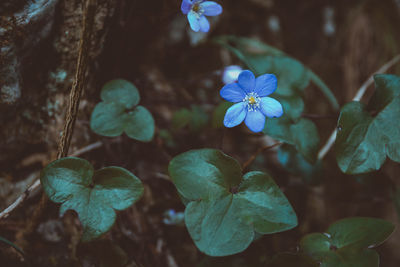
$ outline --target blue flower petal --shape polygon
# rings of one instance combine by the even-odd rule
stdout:
[[[273,74],[265,74],[258,77],[257,76],[254,92],[258,94],[259,97],[263,97],[271,94],[276,90],[277,86],[277,79],[275,75]]]
[[[283,108],[280,102],[273,98],[267,97],[263,97],[261,98],[261,102],[260,104],[262,113],[266,116],[271,118],[275,117],[279,117],[283,115]]]
[[[233,103],[241,102],[246,96],[246,94],[240,86],[236,83],[231,83],[233,84],[228,84],[223,87],[220,91],[220,93],[221,97],[230,102],[235,102]]]
[[[182,13],[186,15],[187,14],[188,14],[192,6],[192,2],[189,0],[182,0],[181,7],[181,9]]]
[[[200,27],[200,31],[203,32],[208,32],[210,28],[210,26],[209,22],[205,16],[201,16],[199,19]]]
[[[224,120],[224,125],[229,128],[234,127],[242,123],[246,116],[247,110],[246,105],[243,101],[239,103],[235,104],[228,109],[225,115]]]
[[[243,90],[247,93],[253,92],[255,87],[255,78],[254,74],[250,71],[249,70],[245,70],[241,72],[238,78],[238,83]]]
[[[254,132],[261,132],[264,128],[265,124],[265,120],[266,120],[264,115],[261,111],[257,110],[253,110],[255,111],[248,111],[247,115],[245,119],[245,123],[250,130]]]
[[[192,11],[190,11],[187,15],[188,20],[193,31],[198,32],[200,29],[200,24],[196,13]]]
[[[216,16],[222,13],[222,6],[220,5],[215,2],[211,1],[206,1],[200,4],[204,11],[204,15],[209,16]]]

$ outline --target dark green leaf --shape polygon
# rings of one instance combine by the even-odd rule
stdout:
[[[174,130],[178,130],[183,128],[189,124],[192,117],[192,114],[188,109],[184,108],[174,112],[172,119],[172,127]]]
[[[43,188],[48,197],[54,202],[61,203],[60,212],[61,217],[68,210],[76,210],[83,227],[83,233],[82,240],[87,241],[96,238],[110,229],[114,222],[116,217],[115,210],[122,210],[127,208],[139,199],[143,192],[143,187],[139,179],[127,170],[119,167],[108,167],[95,171],[89,162],[79,158],[70,157],[57,160],[46,166],[42,171],[40,177]]]
[[[295,146],[297,151],[303,155],[305,159],[312,163],[314,163],[316,160],[319,144],[319,136],[315,125],[312,121],[303,118],[295,122],[289,118],[285,115],[281,116],[283,117],[268,119],[266,125],[266,126],[263,132],[268,135],[281,141]]]
[[[322,162],[318,161],[314,164],[309,163],[300,153],[298,153],[295,147],[291,145],[284,144],[279,147],[277,155],[278,155],[278,160],[285,169],[289,172],[295,175],[299,175],[303,178],[306,183],[311,184],[316,184],[322,179],[323,169]]]
[[[199,131],[207,125],[208,121],[208,115],[204,110],[204,109],[199,106],[195,105],[192,105],[191,109],[192,117],[191,115],[191,120],[189,126],[192,132],[197,132]]]
[[[254,238],[254,232],[265,234],[284,231],[297,226],[297,218],[289,202],[268,174],[260,172],[250,172],[242,177],[240,165],[232,158],[217,150],[211,149],[202,149],[189,151],[177,156],[170,162],[169,173],[181,196],[189,201],[185,211],[185,221],[190,234],[198,248],[208,255],[217,256],[231,255],[242,251],[247,248]]]
[[[335,252],[329,251],[320,254],[320,259],[316,260],[321,262],[320,267],[379,267],[379,256],[377,252],[373,250],[367,249],[359,249],[345,248],[339,250]]]
[[[304,103],[301,97],[296,96],[286,97],[285,96],[275,95],[274,98],[275,98],[282,104],[284,112],[287,116],[293,120],[300,118],[304,109]]]
[[[331,242],[330,238],[326,235],[321,233],[312,233],[303,237],[301,241],[300,240],[300,245],[303,251],[309,255],[314,255],[323,252],[329,251],[331,247]]]
[[[334,223],[329,227],[326,234],[314,233],[306,236],[300,241],[301,250],[312,257],[316,261],[321,262],[320,266],[331,267],[379,267],[379,256],[374,250],[368,249],[379,245],[387,239],[394,229],[394,225],[386,221],[380,219],[370,218],[355,217],[341,220]]]
[[[376,91],[367,106],[359,102],[352,102],[345,105],[341,110],[338,125],[338,132],[336,142],[336,157],[340,168],[343,172],[351,174],[358,174],[378,170],[385,161],[387,156],[394,161],[400,162],[400,123],[394,123],[400,121],[400,77],[392,75],[375,75],[375,81]]]
[[[191,110],[189,110],[185,108],[179,110],[174,113],[172,120],[172,127],[174,130],[178,130],[188,126],[192,132],[196,132],[200,131],[203,127],[207,125],[208,121],[208,115],[204,110],[204,109],[199,106],[195,105],[191,105]]]
[[[120,79],[116,79],[109,82],[104,85],[101,91],[101,99],[105,102],[114,102],[119,104],[127,109],[131,109],[139,103],[140,99],[139,93],[137,89],[133,84],[128,81]]]
[[[388,238],[395,228],[393,224],[384,220],[375,218],[355,217],[343,219],[334,223],[328,228],[327,233],[331,235],[332,243],[335,247],[340,248],[351,245],[363,248],[372,247],[377,246],[382,243]]]

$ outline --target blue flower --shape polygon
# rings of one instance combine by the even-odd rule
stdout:
[[[275,75],[271,74],[264,74],[256,78],[252,72],[248,70],[245,70],[240,73],[237,83],[232,83],[224,86],[220,91],[221,97],[230,102],[236,103],[227,110],[224,119],[224,125],[229,128],[234,127],[240,124],[244,121],[249,129],[254,132],[259,132],[264,129],[265,121],[265,116],[272,118],[273,117],[280,117],[283,113],[282,105],[276,100],[267,96],[273,93],[277,87],[277,79]]]
[[[208,32],[210,28],[210,24],[205,16],[216,16],[222,13],[222,7],[217,3],[212,1],[196,0],[182,0],[181,11],[187,16],[190,26],[194,32],[198,32],[199,31],[204,32]]]
[[[241,73],[243,69],[239,66],[235,65],[233,65],[225,67],[224,72],[223,70],[222,80],[224,84],[228,84],[230,83],[237,82],[239,74]]]

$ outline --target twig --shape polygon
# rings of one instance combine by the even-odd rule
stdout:
[[[365,94],[366,90],[374,81],[373,76],[376,74],[383,73],[387,71],[387,70],[398,62],[400,61],[400,55],[397,55],[391,60],[385,64],[376,72],[372,75],[371,75],[367,81],[366,80],[362,86],[361,86],[353,99],[353,101],[360,101],[364,94]]]
[[[0,213],[0,219],[3,219],[8,217],[12,211],[24,202],[31,194],[34,191],[40,186],[40,180],[38,179],[27,189],[9,206]],[[91,144],[76,151],[69,156],[79,156],[90,151],[98,148],[102,146],[104,144],[101,142],[97,142]]]
[[[359,89],[356,94],[352,101],[360,101],[365,93],[368,87],[372,84],[374,80],[373,78],[375,74],[383,73],[385,72],[391,67],[400,61],[400,55],[397,55],[391,60],[385,64],[378,70],[365,81]],[[337,132],[337,129],[335,129],[330,136],[328,140],[324,146],[321,149],[318,154],[318,159],[321,160],[323,159],[325,155],[326,155],[333,145],[335,141]]]
[[[63,131],[60,139],[58,148],[57,159],[67,156],[71,139],[72,138],[73,130],[79,108],[80,98],[86,83],[86,74],[89,56],[89,51],[91,40],[91,35],[93,27],[95,14],[96,5],[95,0],[87,0],[85,4],[83,20],[83,28],[79,45],[79,51],[75,79],[70,92],[70,99],[68,107]],[[25,245],[25,237],[32,233],[36,227],[47,205],[48,200],[47,196],[43,193],[41,199],[29,221],[25,229],[18,233],[17,239],[23,248]]]
[[[271,149],[282,144],[283,143],[279,142],[269,146],[265,146],[260,148],[244,163],[243,162],[242,169],[243,171],[247,169],[247,168],[255,159],[258,155],[264,151]]]

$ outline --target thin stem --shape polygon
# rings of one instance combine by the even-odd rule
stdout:
[[[282,144],[283,143],[279,142],[272,145],[266,146],[259,148],[244,164],[243,162],[242,169],[243,171],[247,169],[248,167],[255,159],[259,154],[265,151],[273,148]]]
[[[372,84],[374,80],[373,78],[375,74],[383,73],[385,72],[391,67],[400,61],[400,55],[397,55],[391,60],[385,64],[377,71],[366,80],[359,89],[353,99],[353,101],[360,101],[365,93],[368,87]],[[333,145],[335,141],[337,132],[336,128],[331,134],[325,145],[322,147],[318,154],[318,160],[322,160],[324,157],[329,151]]]

